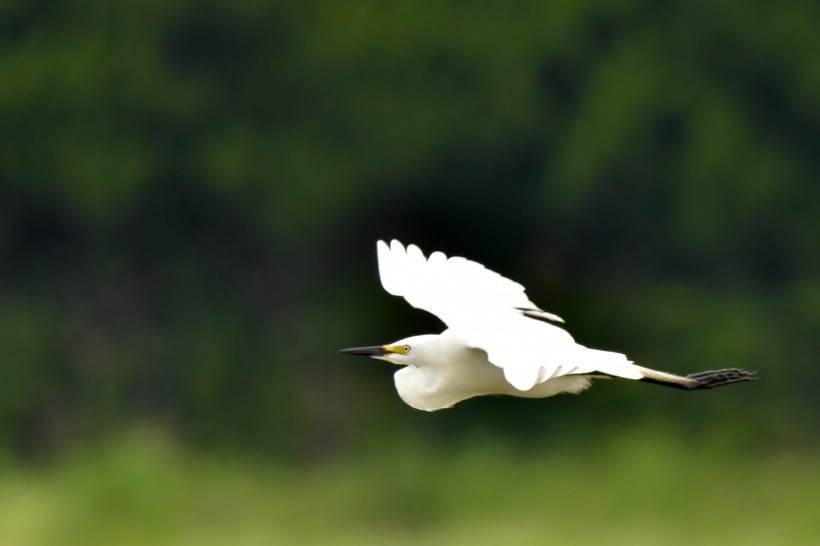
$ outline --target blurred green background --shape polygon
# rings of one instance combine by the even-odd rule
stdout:
[[[158,544],[813,544],[820,531],[815,511],[820,504],[820,365],[820,5],[810,2],[674,1],[270,1],[2,0],[0,9],[0,543],[19,545]],[[570,332],[584,345],[625,352],[641,365],[680,373],[734,366],[760,371],[760,381],[711,392],[685,393],[628,382],[598,382],[586,394],[539,400],[479,398],[433,415],[411,410],[395,394],[389,365],[341,357],[336,349],[440,331],[439,321],[382,292],[375,267],[375,240],[393,238],[477,261],[526,285],[532,301],[566,319]]]

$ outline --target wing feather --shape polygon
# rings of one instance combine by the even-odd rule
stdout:
[[[448,257],[440,252],[433,252],[428,259],[416,245],[405,246],[394,239],[389,246],[383,241],[378,241],[377,250],[381,282],[388,293],[403,297],[412,306],[432,313],[440,318],[467,346],[485,350],[491,363],[502,368],[507,381],[521,391],[529,390],[536,384],[561,375],[600,372],[626,377],[634,375],[631,364],[623,354],[592,350],[575,343],[571,335],[563,329],[544,320],[564,322],[557,316],[539,309],[527,296],[522,285],[486,268],[480,264],[461,257]]]

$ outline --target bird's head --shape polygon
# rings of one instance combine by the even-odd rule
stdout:
[[[398,365],[411,365],[418,366],[424,363],[432,350],[437,350],[438,346],[437,340],[439,336],[433,335],[421,335],[403,339],[390,344],[343,349],[338,352],[369,357],[386,361]]]

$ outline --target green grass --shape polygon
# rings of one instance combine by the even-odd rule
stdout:
[[[774,455],[752,457],[717,453],[667,437],[632,434],[587,453],[544,449],[518,454],[498,443],[482,442],[446,448],[391,445],[365,455],[303,465],[253,461],[237,456],[208,457],[179,450],[154,435],[139,434],[86,451],[43,470],[5,464],[0,485],[0,544],[57,546],[66,545],[143,545],[398,544],[473,545],[523,544],[726,545],[814,544],[820,532],[820,461],[816,456]]]

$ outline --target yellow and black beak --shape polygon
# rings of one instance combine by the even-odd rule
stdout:
[[[385,346],[369,346],[367,347],[361,347],[342,349],[338,352],[354,355],[377,357],[384,356],[392,352]]]

